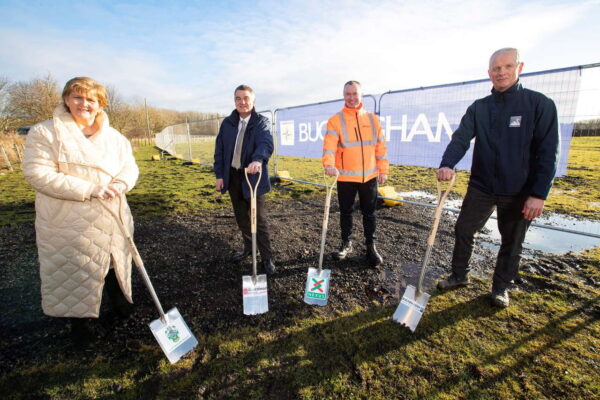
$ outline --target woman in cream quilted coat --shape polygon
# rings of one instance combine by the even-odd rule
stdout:
[[[109,125],[108,119],[102,108],[107,105],[107,92],[104,86],[90,78],[78,77],[67,82],[62,94],[63,102],[54,111],[53,118],[34,126],[30,131],[26,142],[23,170],[26,179],[36,191],[36,237],[40,267],[43,312],[52,317],[71,317],[73,335],[77,339],[89,332],[85,318],[98,318],[105,281],[111,303],[119,315],[127,315],[131,310],[131,257],[127,243],[114,218],[99,202],[103,202],[120,216],[125,226],[133,232],[133,219],[125,198],[125,193],[132,189],[138,177],[138,170],[129,141]]]

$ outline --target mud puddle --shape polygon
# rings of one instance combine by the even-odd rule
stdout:
[[[556,254],[564,254],[568,252],[577,252],[595,247],[600,245],[600,238],[588,236],[582,234],[560,231],[532,225],[528,232],[524,244],[525,249],[541,251],[545,253]],[[548,214],[534,220],[536,224],[549,226],[563,229],[600,235],[600,221],[577,218],[561,214]],[[500,234],[497,227],[496,212],[494,212],[486,224],[483,231],[479,236],[480,244],[492,250],[497,250],[500,244]],[[433,204],[437,198],[433,195],[422,191],[398,192],[401,197],[407,200]],[[462,199],[447,201],[445,208],[460,209]],[[456,220],[457,213],[448,212]]]

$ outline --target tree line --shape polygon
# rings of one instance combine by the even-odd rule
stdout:
[[[32,79],[28,81],[11,82],[8,78],[0,76],[0,133],[6,134],[17,131],[18,127],[31,126],[37,123],[51,118],[54,110],[61,100],[60,96],[62,89],[54,78],[49,74],[44,77]],[[188,121],[206,120],[219,117],[218,113],[210,113],[190,111],[184,112],[147,106],[143,102],[129,103],[125,102],[116,88],[111,85],[107,85],[108,97],[108,105],[105,109],[109,117],[111,126],[130,138],[152,136],[167,126]]]

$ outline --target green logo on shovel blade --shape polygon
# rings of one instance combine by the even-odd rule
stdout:
[[[325,279],[318,280],[314,278],[310,278],[312,279],[312,286],[306,295],[310,298],[322,299],[326,299],[326,297],[325,288],[327,284]]]
[[[174,325],[167,327],[165,330],[165,335],[166,335],[168,339],[175,343],[179,341],[180,339],[179,335],[179,331],[177,330],[175,325]]]

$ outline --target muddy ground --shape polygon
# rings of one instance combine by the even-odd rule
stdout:
[[[334,313],[353,309],[356,305],[368,308],[396,304],[407,283],[416,284],[434,209],[407,205],[378,209],[377,244],[385,263],[377,268],[368,267],[364,257],[364,244],[358,239],[354,251],[346,261],[333,261],[330,255],[339,245],[339,217],[336,196],[332,202],[325,266],[332,270],[329,306],[321,308],[308,306],[302,301],[307,268],[317,266],[323,209],[322,198],[310,198],[284,202],[276,199],[268,200],[270,223],[277,273],[268,279],[270,313],[249,317],[242,314],[242,275],[251,273],[251,260],[237,264],[230,261],[231,254],[240,248],[242,242],[236,226],[231,208],[224,204],[220,210],[135,220],[135,240],[165,310],[177,306],[195,335],[208,334],[244,326],[257,326],[265,330],[273,330],[290,322],[291,318],[308,317],[316,313]],[[103,302],[101,318],[93,322],[98,336],[86,349],[73,348],[69,335],[69,327],[64,319],[47,317],[42,313],[34,228],[32,223],[0,227],[0,302],[3,311],[0,316],[0,374],[9,371],[17,365],[24,366],[50,360],[58,353],[73,352],[83,359],[91,360],[98,354],[104,354],[114,359],[124,358],[144,344],[156,345],[147,324],[158,316],[138,274],[134,271],[133,288],[135,312],[126,320],[116,318],[107,303]],[[454,215],[446,213],[442,217],[425,284],[428,292],[435,294],[434,283],[440,275],[447,273],[453,242]],[[522,268],[542,274],[551,271],[577,268],[577,256],[548,257],[535,253],[533,258],[524,260]],[[475,275],[488,279],[495,263],[495,251],[486,246],[477,245],[472,263]],[[355,218],[355,236],[362,239],[362,224],[358,211]],[[533,283],[525,282],[517,285],[520,290],[537,289]]]

